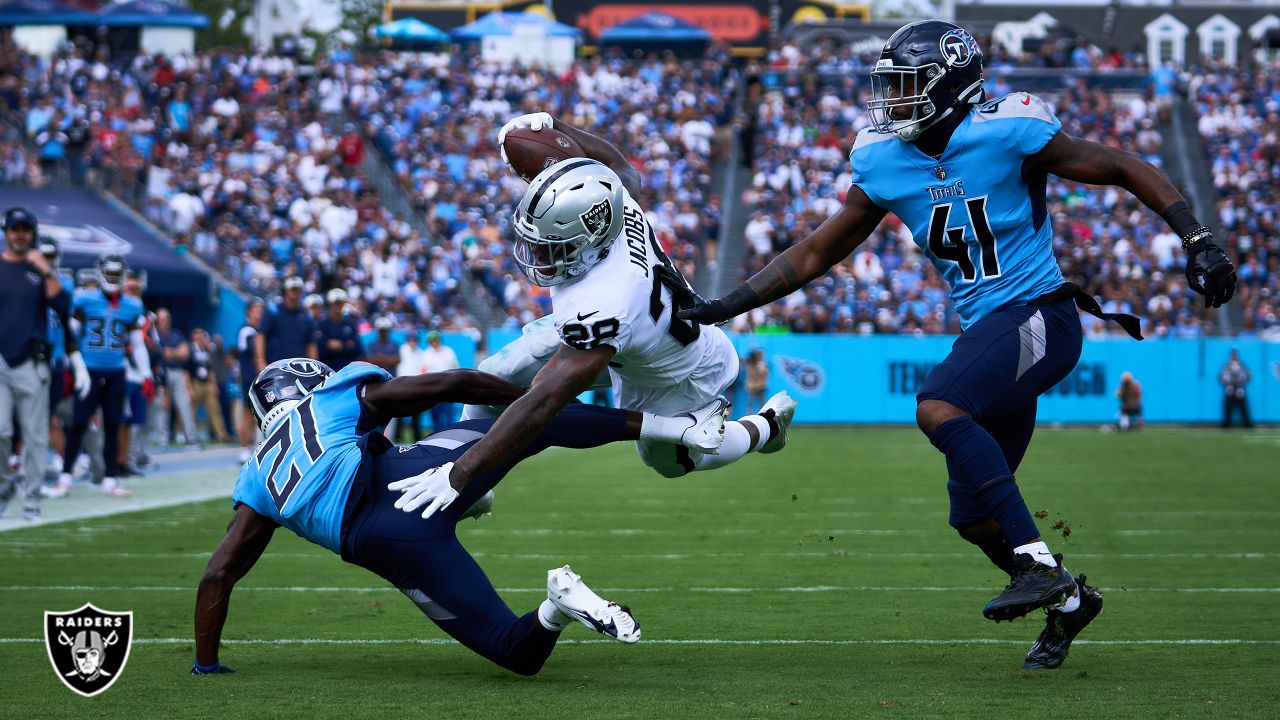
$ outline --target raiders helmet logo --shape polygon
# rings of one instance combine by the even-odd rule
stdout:
[[[942,36],[940,40],[940,50],[947,63],[948,67],[963,67],[968,65],[976,54],[976,43],[970,34],[962,30],[951,30]]]
[[[128,660],[132,637],[132,612],[115,612],[105,611],[88,603],[76,610],[67,612],[45,612],[44,624],[46,647],[50,661],[60,680],[73,692],[88,697],[104,692],[118,679]]]
[[[579,216],[587,232],[593,236],[601,235],[612,225],[612,209],[608,200],[601,200]]]

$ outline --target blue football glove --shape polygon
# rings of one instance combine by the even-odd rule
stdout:
[[[221,665],[217,660],[211,665],[207,666],[203,666],[197,661],[193,660],[193,666],[191,672],[192,675],[211,675],[235,673],[235,670],[229,667]]]

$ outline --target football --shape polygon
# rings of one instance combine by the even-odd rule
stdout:
[[[503,145],[508,163],[517,174],[527,182],[531,182],[541,171],[560,161],[568,158],[585,156],[585,152],[579,144],[564,133],[551,128],[545,128],[536,132],[528,128],[519,128],[508,133],[504,138]]]

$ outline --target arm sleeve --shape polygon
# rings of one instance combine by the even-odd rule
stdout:
[[[60,317],[65,318],[69,312],[71,307],[71,299],[69,293],[63,288],[53,297],[48,299],[48,306],[54,310]]]
[[[871,129],[865,129],[859,133],[854,149],[850,153],[851,171],[852,175],[850,185],[860,188],[874,204],[882,208],[887,208],[887,204],[883,197],[876,191],[871,175],[873,164],[869,156],[873,152],[868,146],[867,133],[871,133]]]
[[[1062,124],[1048,104],[1039,97],[1024,93],[1018,93],[1005,99],[1002,109],[1014,115],[1017,130],[1013,135],[1018,150],[1025,156],[1034,155],[1044,148],[1055,135],[1061,130]]]
[[[150,362],[149,354],[147,351],[142,331],[141,329],[133,329],[130,334],[130,353],[134,365],[144,378],[150,376],[152,372]]]

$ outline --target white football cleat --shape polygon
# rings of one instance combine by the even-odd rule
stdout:
[[[490,490],[481,498],[467,511],[461,515],[460,519],[473,518],[477,520],[483,515],[491,513],[494,501],[494,491]]]
[[[758,452],[762,454],[774,453],[784,448],[787,442],[789,426],[793,419],[797,405],[797,401],[790,397],[786,391],[781,391],[770,398],[761,409],[758,414],[764,416],[769,410],[773,412],[778,431],[773,437],[762,446]]]
[[[640,638],[640,627],[627,607],[606,601],[585,585],[577,574],[572,572],[569,565],[548,571],[548,598],[563,613],[593,630],[611,638],[627,644],[636,643]]]
[[[681,438],[681,443],[690,449],[713,455],[717,454],[724,439],[725,424],[732,405],[724,396],[718,396],[709,403],[691,412],[679,416],[693,419],[693,423],[684,433]]]
[[[102,492],[106,495],[119,498],[127,498],[133,495],[132,491],[125,488],[120,484],[117,478],[108,476],[104,478],[101,487]]]

